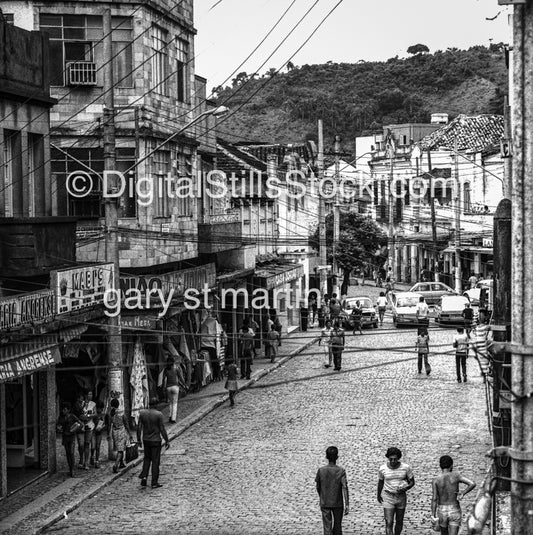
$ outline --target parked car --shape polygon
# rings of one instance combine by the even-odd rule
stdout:
[[[352,312],[356,305],[358,300],[363,310],[361,322],[361,327],[370,326],[377,328],[378,326],[378,322],[375,308],[371,298],[367,296],[362,296],[360,297],[351,297],[344,300],[341,314],[343,325],[347,328],[353,329],[354,323],[352,316]]]
[[[473,306],[479,306],[480,304],[481,291],[484,289],[488,290],[488,302],[485,306],[491,308],[490,304],[492,303],[493,283],[493,279],[485,279],[477,282],[475,288],[467,290],[462,295],[469,297],[470,301]]]
[[[429,304],[434,304],[438,303],[441,297],[445,295],[449,296],[458,294],[451,288],[442,282],[419,282],[410,288],[409,292],[417,293],[424,297],[426,302]]]
[[[394,327],[395,326],[410,324],[416,325],[418,324],[418,320],[416,316],[416,310],[421,294],[409,292],[399,292],[397,293],[391,293],[389,299],[391,304]]]
[[[465,307],[465,304],[470,303],[469,297],[454,295],[455,296],[443,296],[435,308],[436,315],[435,320],[436,323],[451,323],[464,325],[464,320],[462,313]]]

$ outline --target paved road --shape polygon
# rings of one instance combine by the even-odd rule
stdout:
[[[50,529],[47,533],[175,533],[197,535],[305,535],[322,532],[314,479],[317,468],[325,462],[324,453],[327,445],[338,445],[340,452],[339,464],[346,468],[352,497],[350,514],[345,520],[345,533],[366,535],[383,534],[382,510],[375,499],[378,468],[388,446],[397,445],[404,453],[403,459],[413,467],[417,485],[409,492],[404,535],[430,535],[429,518],[431,479],[438,471],[438,457],[450,453],[456,461],[456,468],[480,484],[486,469],[485,453],[490,447],[485,412],[485,397],[476,362],[469,358],[469,383],[459,384],[455,381],[454,360],[450,354],[432,354],[433,373],[428,377],[417,374],[414,347],[415,331],[407,329],[393,329],[390,323],[377,330],[365,330],[363,336],[349,336],[349,347],[345,353],[341,373],[323,369],[320,348],[313,347],[238,396],[235,408],[224,405],[179,437],[163,457],[160,489],[141,489],[136,473],[128,473]],[[453,330],[431,329],[430,334],[434,353],[449,350]],[[475,492],[468,496],[465,506],[474,499]]]

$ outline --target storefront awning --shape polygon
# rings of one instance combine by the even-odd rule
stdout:
[[[6,361],[0,363],[0,382],[4,382],[24,375],[30,374],[53,365],[62,362],[58,346],[51,348],[40,350],[30,354]]]
[[[256,270],[255,275],[262,287],[269,290],[293,281],[298,279],[304,276],[304,267],[300,264],[280,264],[268,266],[267,268],[261,268]]]
[[[469,253],[467,252],[483,254],[493,256],[493,248],[480,247],[470,246],[461,246],[459,250],[463,253]],[[455,253],[456,251],[455,247],[448,247],[442,251],[441,250],[441,254],[449,253]]]

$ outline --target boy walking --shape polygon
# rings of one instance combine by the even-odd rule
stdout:
[[[428,361],[429,345],[429,337],[427,329],[424,327],[420,327],[418,331],[418,335],[416,344],[416,348],[418,351],[418,374],[421,374],[422,370],[422,362],[424,362],[425,370],[428,377],[431,372],[431,367]]]
[[[466,360],[468,356],[468,349],[469,337],[467,333],[465,333],[463,328],[459,327],[453,341],[453,346],[456,351],[455,359],[456,357],[456,368],[457,382],[461,383],[461,369],[462,371],[463,382],[467,382]]]
[[[457,473],[453,473],[453,460],[449,455],[445,455],[440,458],[440,466],[443,473],[434,479],[432,484],[433,492],[431,508],[432,522],[438,521],[442,535],[458,535],[462,519],[462,514],[459,501],[465,495],[474,489],[476,485],[474,482],[464,477]],[[467,484],[467,488],[462,492],[459,491],[459,483]]]
[[[342,535],[342,516],[349,514],[349,497],[346,474],[345,470],[336,464],[338,457],[338,448],[334,446],[329,446],[326,451],[326,457],[328,461],[328,465],[319,468],[315,480],[316,484],[316,488],[320,498],[320,506],[322,515],[324,535]]]

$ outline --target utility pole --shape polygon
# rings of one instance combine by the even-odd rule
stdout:
[[[512,156],[507,157],[503,158],[504,171],[503,192],[503,197],[511,200],[512,184]],[[511,140],[512,136],[511,119],[511,112],[507,95],[504,98],[504,137],[505,141],[511,144],[511,155],[512,153],[512,145]]]
[[[324,149],[323,126],[322,119],[318,119],[318,150],[317,161],[319,185],[318,195],[319,197],[319,219],[318,223],[319,227],[319,257],[320,289],[322,298],[327,292],[327,271],[326,228],[325,199],[321,188],[323,183],[324,175]]]
[[[388,239],[389,261],[389,266],[392,271],[392,276],[396,281],[397,277],[396,271],[395,252],[394,220],[394,210],[393,193],[392,191],[394,179],[394,167],[395,147],[393,138],[389,131],[389,136],[387,142],[389,152],[390,160],[389,194],[388,196],[389,202],[389,220]]]
[[[455,222],[455,257],[456,261],[455,272],[455,291],[460,295],[462,291],[462,277],[461,254],[460,247],[461,235],[461,231],[460,227],[461,223],[461,211],[462,207],[461,198],[461,191],[459,175],[459,158],[457,138],[455,136],[454,144],[455,194],[454,198]]]
[[[515,93],[513,99],[513,144],[514,152],[512,170],[512,332],[512,390],[517,395],[512,404],[512,448],[510,452],[512,477],[515,481],[511,482],[511,515],[512,535],[523,535],[533,533],[533,420],[533,350],[533,286],[531,282],[531,271],[533,264],[533,189],[531,183],[533,172],[533,155],[531,149],[533,145],[533,94],[532,74],[533,70],[533,2],[528,0],[526,4],[514,6],[513,25],[514,40],[513,47],[513,77]]]
[[[437,234],[436,223],[435,206],[433,193],[433,180],[431,158],[431,152],[430,148],[427,149],[428,163],[429,185],[429,189],[428,198],[430,206],[432,236],[433,248],[431,257],[432,259],[432,267],[431,271],[435,272],[435,281],[439,282],[439,277],[437,273],[437,251],[438,247]]]
[[[104,142],[104,166],[106,171],[114,171],[116,167],[116,157],[114,112],[112,32],[111,15],[110,9],[105,9],[103,19],[105,68],[104,69],[104,122],[103,126]],[[120,313],[116,316],[108,318],[108,393],[111,398],[118,398],[123,409],[124,399],[122,344],[120,321]],[[116,290],[120,290],[120,271],[118,243],[118,199],[107,195],[104,199],[105,205],[105,233],[106,261],[114,265],[114,286]],[[118,190],[114,173],[110,173],[108,179],[110,193]]]
[[[341,139],[339,135],[335,135],[334,145],[335,161],[335,187],[336,187],[334,200],[335,200],[333,207],[333,256],[332,269],[334,277],[333,293],[336,293],[339,298],[340,296],[338,277],[338,270],[337,255],[338,245],[340,238],[340,209],[339,198],[340,168],[340,157],[341,147],[340,145]]]

